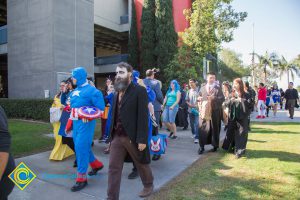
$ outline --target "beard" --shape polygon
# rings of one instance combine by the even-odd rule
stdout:
[[[127,88],[128,87],[130,82],[129,81],[130,77],[125,77],[127,78],[117,78],[115,81],[114,85],[115,91],[120,92],[124,92]]]

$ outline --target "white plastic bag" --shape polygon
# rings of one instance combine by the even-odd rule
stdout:
[[[52,123],[59,122],[62,112],[60,108],[52,107],[50,109],[50,123]]]

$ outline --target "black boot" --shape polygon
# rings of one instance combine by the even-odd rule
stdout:
[[[199,156],[200,155],[203,154],[205,149],[202,147],[200,147],[198,151]]]
[[[81,190],[87,186],[88,185],[87,181],[83,182],[76,182],[75,184],[71,189],[72,192],[80,191]]]
[[[159,160],[161,156],[162,155],[153,155],[152,160],[155,161]]]
[[[102,170],[104,166],[101,166],[103,167],[92,169],[88,174],[89,176],[93,176],[98,174],[96,173],[101,170],[101,168]]]
[[[138,172],[136,168],[133,168],[131,173],[128,175],[128,179],[135,179],[139,176]]]
[[[208,152],[216,152],[218,148],[216,147],[215,147]]]
[[[75,160],[73,166],[75,168],[77,168],[77,160]]]

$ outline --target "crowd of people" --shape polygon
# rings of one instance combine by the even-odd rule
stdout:
[[[107,78],[105,89],[101,91],[96,88],[91,78],[87,78],[87,71],[82,67],[78,67],[73,70],[70,78],[60,83],[60,91],[55,97],[52,107],[55,112],[50,112],[54,129],[55,145],[50,155],[49,160],[62,160],[74,154],[75,158],[73,167],[77,168],[77,175],[75,183],[71,188],[72,192],[80,191],[88,185],[88,176],[94,176],[104,167],[103,163],[94,156],[93,152],[94,136],[96,121],[93,113],[101,112],[101,136],[98,142],[105,142],[107,146],[103,153],[109,154],[107,199],[119,199],[121,178],[124,162],[132,162],[133,170],[127,177],[131,180],[140,176],[144,187],[138,196],[147,197],[152,193],[154,187],[153,182],[154,178],[150,165],[151,160],[156,161],[160,160],[163,153],[157,149],[160,142],[155,143],[152,139],[159,136],[161,127],[167,129],[169,140],[175,140],[179,137],[177,133],[178,126],[186,130],[190,125],[193,142],[199,145],[198,154],[206,153],[205,147],[210,144],[213,148],[209,152],[216,152],[220,147],[220,134],[223,122],[226,135],[221,147],[228,152],[233,152],[237,159],[245,155],[250,127],[250,113],[258,112],[257,119],[263,119],[269,116],[269,110],[273,109],[273,115],[276,116],[277,110],[283,108],[283,99],[286,99],[285,108],[289,110],[290,118],[293,119],[295,106],[297,108],[298,93],[291,82],[288,89],[284,92],[275,85],[268,89],[262,82],[258,87],[252,88],[248,82],[244,82],[239,78],[234,79],[231,84],[227,81],[220,83],[213,72],[208,73],[206,83],[200,84],[194,79],[189,79],[187,84],[180,85],[177,80],[171,80],[164,96],[162,90],[162,82],[157,79],[159,69],[148,69],[143,80],[139,72],[135,70],[128,64],[123,62],[117,65],[115,79]],[[0,140],[6,144],[2,150],[7,153],[1,155],[12,167],[14,164],[8,150],[10,138],[7,129],[7,118],[0,107],[0,117],[1,131],[7,135],[6,139]],[[5,185],[8,195],[13,185]],[[90,115],[82,115],[83,109]],[[87,172],[90,164],[91,170]]]
[[[254,87],[257,93],[256,108],[257,113],[258,111],[257,119],[264,119],[269,116],[269,111],[273,109],[273,117],[276,117],[278,109],[284,109],[289,111],[289,115],[290,119],[294,119],[294,109],[299,107],[297,100],[299,99],[298,92],[294,87],[294,83],[290,82],[288,86],[288,89],[284,92],[282,88],[278,89],[278,85],[274,85],[270,87],[265,86],[263,83],[260,83],[258,87]],[[283,107],[284,103],[285,101],[285,106]]]

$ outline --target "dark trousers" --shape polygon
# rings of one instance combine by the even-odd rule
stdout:
[[[290,99],[287,101],[287,105],[289,112],[290,117],[293,117],[294,115],[294,111],[296,100],[297,99]]]
[[[102,119],[101,117],[101,134],[100,139],[105,137],[105,131],[107,119]]]
[[[119,198],[120,187],[124,160],[128,152],[132,159],[138,171],[141,178],[143,184],[145,188],[153,186],[153,177],[151,169],[149,164],[143,164],[138,161],[138,156],[139,152],[135,145],[130,141],[129,137],[115,135],[111,143],[110,150],[109,170],[108,173],[108,188],[107,192],[108,198],[106,199],[113,200],[118,200]]]

